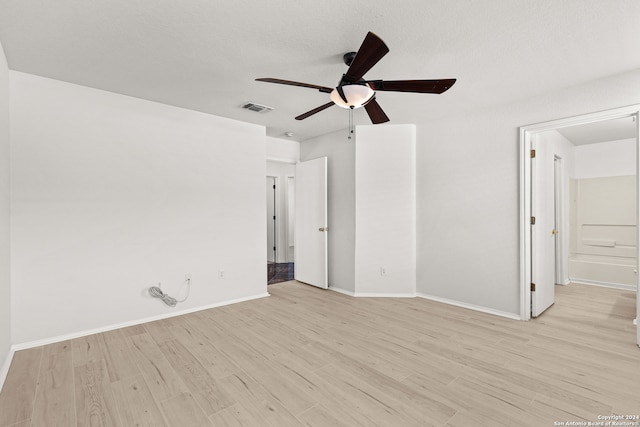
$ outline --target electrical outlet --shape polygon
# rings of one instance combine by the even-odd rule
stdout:
[[[380,266],[380,274],[381,276],[385,276],[387,275],[387,271],[386,267],[382,266],[381,268]]]
[[[219,279],[223,279],[225,278],[225,274],[224,270],[219,270],[218,275]]]

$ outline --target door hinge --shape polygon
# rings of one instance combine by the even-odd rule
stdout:
[[[536,156],[536,151],[537,150],[534,149],[530,150],[530,156],[531,158],[535,158]]]
[[[274,251],[276,251],[276,247],[274,245],[273,250]]]
[[[536,220],[535,216],[532,216],[530,219],[530,221],[531,225],[535,225]]]
[[[535,292],[536,288],[536,287],[535,283],[531,283],[531,291],[534,292]]]
[[[274,183],[273,187],[274,191],[276,189],[276,185]]]
[[[273,219],[274,220],[276,220],[276,216],[274,214]]]

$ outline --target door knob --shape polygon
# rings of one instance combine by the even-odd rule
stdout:
[[[323,232],[328,231],[328,227],[320,227],[319,230],[321,232]]]
[[[558,230],[554,229],[552,232],[553,235],[557,235],[558,234]]]

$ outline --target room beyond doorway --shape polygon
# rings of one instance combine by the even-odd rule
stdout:
[[[267,176],[266,181],[266,199],[267,213],[266,217],[267,233],[267,279],[270,280],[275,274],[275,265],[277,261],[277,251],[276,244],[278,228],[276,224],[276,197],[277,177],[271,176]]]
[[[294,280],[294,263],[292,262],[290,263],[281,263],[269,264],[267,268],[271,271],[268,271],[268,285],[270,285],[287,281]]]
[[[267,285],[293,279],[294,263],[294,201],[295,179],[295,165],[290,163],[271,160],[267,160],[266,211],[267,235]]]
[[[640,113],[640,106],[636,105],[612,110],[588,114],[534,125],[520,127],[520,213],[521,247],[520,253],[521,279],[520,283],[521,295],[521,319],[528,320],[532,317],[531,308],[535,299],[540,299],[541,292],[554,292],[554,281],[549,282],[549,286],[545,283],[541,286],[533,276],[541,261],[536,255],[535,240],[534,230],[539,226],[538,217],[541,211],[536,212],[532,197],[540,189],[534,189],[534,184],[539,185],[536,176],[539,166],[532,166],[542,159],[548,159],[550,156],[539,156],[537,141],[544,132],[553,131],[561,131],[577,125],[584,125],[623,119],[629,123],[633,131],[632,145],[638,147],[638,117]],[[632,212],[632,221],[627,220],[621,225],[637,224],[638,206],[637,188],[638,174],[630,175],[636,183],[634,191],[636,195],[634,206],[629,209],[617,209]],[[613,245],[603,236],[597,235],[589,236],[583,243],[595,246],[600,249],[604,243],[615,248],[616,238]],[[627,254],[628,257],[638,259],[638,241],[637,233],[631,233],[636,237],[626,244],[626,239],[620,238],[620,243],[624,243],[633,254]],[[634,171],[640,165],[637,148],[634,153],[629,155]],[[596,204],[600,206],[596,213],[600,213],[603,198],[599,197]],[[637,274],[633,279],[634,284],[633,289],[637,291]],[[640,316],[640,304],[636,302],[636,313]],[[637,329],[637,342],[640,346],[640,329]],[[557,229],[553,228],[553,234],[557,235]],[[603,221],[598,220],[596,225]],[[542,143],[541,148],[546,146]]]

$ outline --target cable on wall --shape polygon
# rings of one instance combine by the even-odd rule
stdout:
[[[167,305],[171,307],[175,307],[179,303],[186,301],[190,294],[190,290],[191,278],[186,276],[185,280],[185,284],[187,288],[186,296],[181,300],[177,300],[165,293],[161,289],[161,284],[159,281],[158,286],[151,286],[149,289],[149,293],[152,297],[159,298]]]

